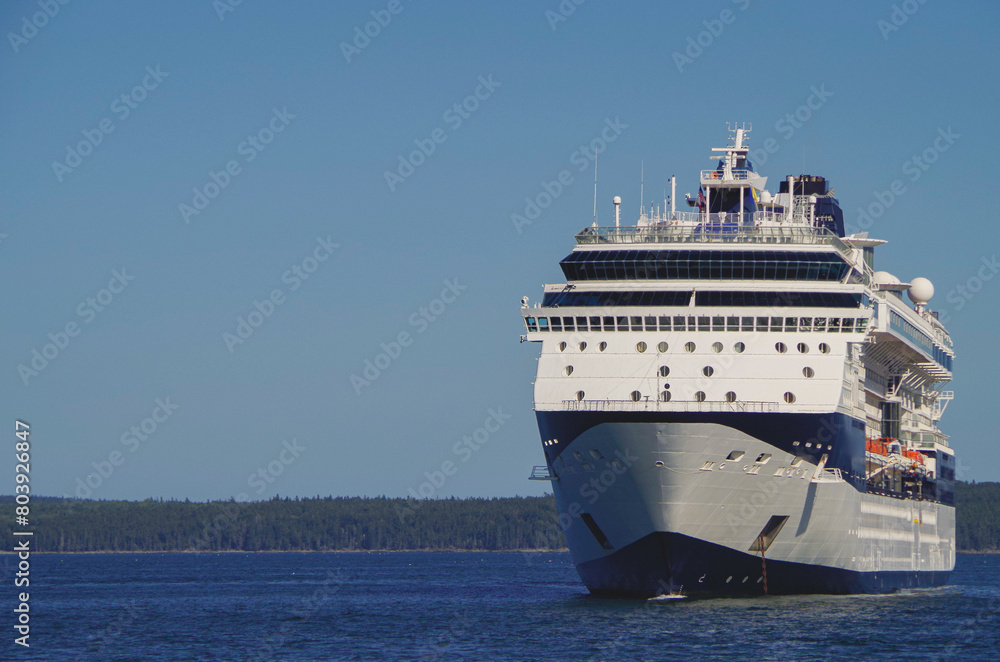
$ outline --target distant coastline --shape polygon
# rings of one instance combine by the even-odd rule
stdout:
[[[511,549],[495,550],[473,549],[453,549],[449,548],[435,549],[399,549],[365,550],[334,549],[324,550],[260,550],[250,551],[234,549],[226,550],[109,550],[83,551],[55,551],[33,552],[42,555],[130,554],[287,554],[352,554],[443,553],[516,554],[567,553],[569,548],[564,547],[556,549]],[[7,555],[15,555],[16,551],[0,550],[0,556]],[[984,555],[992,552],[979,552]],[[1000,551],[991,553],[1000,554]]]
[[[213,502],[168,501],[149,499],[142,501],[102,501],[33,496],[30,506],[33,553],[197,553],[235,552],[248,553],[308,552],[312,553],[475,552],[537,553],[567,551],[553,496],[538,497],[520,497],[417,500],[381,497],[274,498],[256,502],[217,501]],[[964,554],[1000,555],[1000,483],[958,483],[956,487],[957,551]],[[0,496],[0,506],[14,510],[13,496]],[[6,527],[9,540],[14,530],[10,517]]]

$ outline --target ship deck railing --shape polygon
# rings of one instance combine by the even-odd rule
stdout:
[[[562,409],[566,411],[620,412],[640,412],[644,411],[665,412],[704,412],[765,413],[777,411],[780,403],[763,401],[738,401],[734,402],[718,401],[683,401],[677,400],[663,401],[650,399],[637,401],[603,399],[605,400],[562,400]]]
[[[552,471],[548,465],[534,465],[529,480],[534,480],[555,481],[559,479]]]
[[[840,468],[825,468],[823,471],[813,477],[811,482],[816,483],[838,483],[845,482]]]
[[[707,214],[696,212],[675,212],[658,215],[657,219],[667,219],[646,225],[615,227],[587,227],[575,235],[578,245],[595,244],[700,243],[777,244],[808,245],[831,245],[847,257],[852,256],[852,249],[827,228],[798,224],[767,226],[758,225],[764,218],[773,219],[774,215],[761,213],[745,214],[741,224],[739,214]]]

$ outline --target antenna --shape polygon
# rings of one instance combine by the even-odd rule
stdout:
[[[597,159],[598,155],[595,151],[595,167],[594,190],[594,210],[593,227],[598,227],[597,220]]]
[[[641,162],[641,175],[640,200],[640,214],[641,216],[644,203],[644,196],[643,198],[644,193],[643,189],[644,185],[644,159]]]

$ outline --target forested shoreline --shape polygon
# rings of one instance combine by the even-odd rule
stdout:
[[[29,530],[33,531],[33,551],[42,552],[370,551],[459,550],[489,551],[558,550],[566,547],[552,495],[538,497],[481,498],[426,500],[356,497],[275,498],[258,502],[201,502],[156,500],[132,501],[102,501],[38,497],[31,499]],[[1000,552],[1000,483],[957,483],[957,548],[963,552]],[[13,496],[2,496],[0,504],[13,513]],[[5,526],[9,537],[13,530],[13,514]]]

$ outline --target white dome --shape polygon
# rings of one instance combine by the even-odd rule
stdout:
[[[928,278],[918,277],[912,280],[908,293],[908,295],[912,302],[917,305],[926,305],[932,298],[934,294],[934,287],[932,283]]]
[[[875,284],[899,284],[900,280],[889,272],[883,271],[876,271],[873,279]]]

